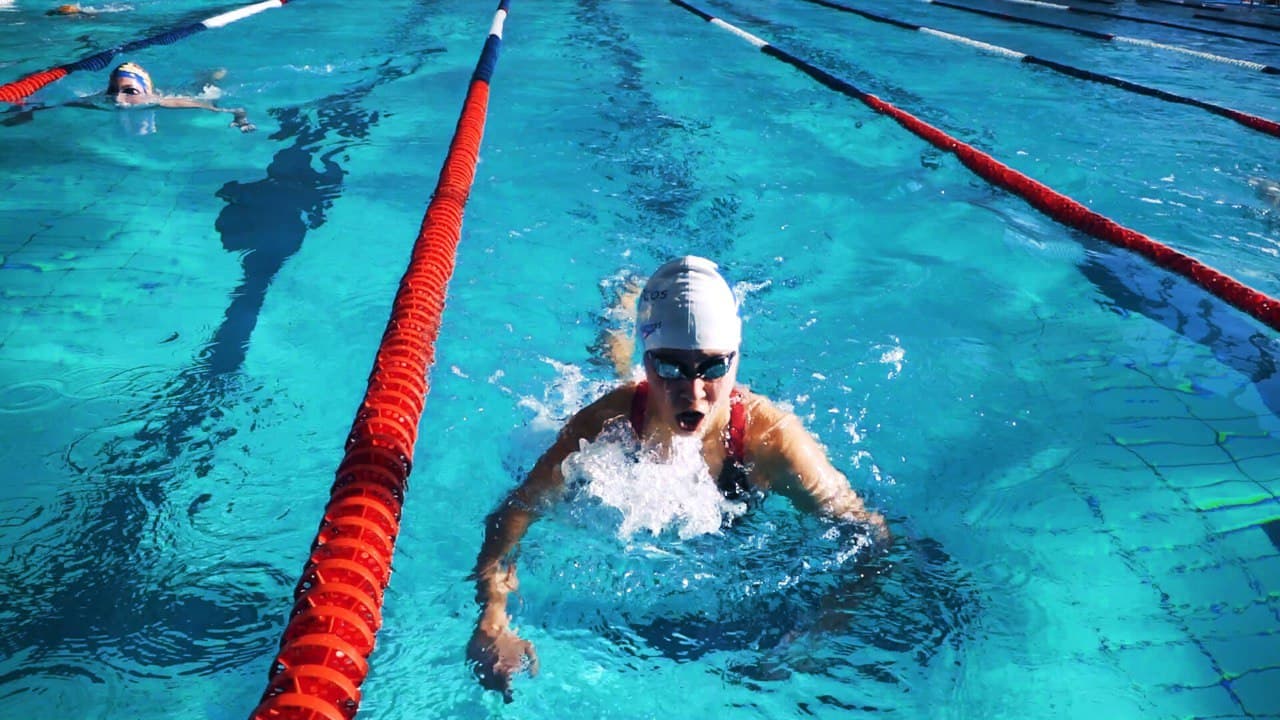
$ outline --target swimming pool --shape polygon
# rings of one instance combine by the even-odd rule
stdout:
[[[1279,395],[1276,334],[1186,282],[1048,220],[895,125],[666,2],[513,4],[442,334],[361,717],[806,717],[1280,717]],[[246,106],[259,132],[241,136],[213,114],[155,113],[153,131],[131,114],[66,108],[39,112],[2,132],[0,421],[4,714],[14,717],[244,718],[256,704],[394,293],[447,146],[493,8],[455,1],[360,8],[307,0],[137,56],[162,89],[198,91],[208,70],[225,66],[222,104]],[[566,511],[536,525],[524,544],[516,623],[540,651],[542,674],[519,681],[513,706],[479,690],[462,658],[475,615],[468,581],[485,515],[529,466],[563,419],[611,379],[592,347],[620,279],[685,251],[716,258],[745,295],[744,383],[794,407],[899,536],[900,547],[861,583],[824,564],[843,540],[772,500],[735,532],[689,539],[615,539],[594,518]],[[1099,211],[1275,296],[1280,294],[1280,213],[1249,180],[1280,178],[1275,139],[1197,110],[1054,74],[800,1],[703,4],[704,8],[902,107]],[[859,7],[1273,118],[1280,117],[1274,76],[911,2]],[[0,9],[5,81],[211,12],[195,2],[131,2],[129,10],[57,19],[24,2]],[[1280,66],[1280,47],[993,2],[978,5]],[[106,76],[82,72],[46,88],[35,99],[54,103],[99,90]],[[1188,21],[1182,9],[1122,1],[1123,12]]]

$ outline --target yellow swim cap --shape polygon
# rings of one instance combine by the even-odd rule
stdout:
[[[130,62],[126,62],[116,67],[112,72],[109,80],[108,93],[112,93],[118,91],[118,80],[122,77],[129,77],[140,83],[148,94],[153,94],[154,88],[149,73],[138,64]]]

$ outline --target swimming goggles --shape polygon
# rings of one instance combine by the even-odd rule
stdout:
[[[661,358],[648,351],[646,356],[652,364],[655,372],[659,378],[666,380],[676,380],[682,378],[692,380],[700,378],[706,380],[717,380],[725,376],[731,368],[736,352],[708,359],[700,363],[694,368],[690,368],[684,364]]]
[[[131,95],[138,95],[143,94],[143,91],[138,88],[131,86],[119,88],[108,93],[110,95],[122,94]]]

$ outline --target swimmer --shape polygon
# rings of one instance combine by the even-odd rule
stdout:
[[[129,62],[120,65],[111,72],[106,93],[118,106],[150,105],[166,108],[191,109],[200,109],[221,113],[230,113],[234,115],[230,126],[239,129],[243,132],[252,132],[257,128],[247,120],[246,111],[242,108],[221,108],[207,101],[190,97],[157,94],[150,76],[140,65]]]
[[[1267,201],[1270,205],[1272,210],[1280,209],[1280,182],[1260,177],[1251,177],[1248,181],[1249,185],[1254,188],[1257,195],[1260,199]]]
[[[133,9],[131,5],[111,4],[98,7],[87,6],[78,4],[63,4],[45,12],[50,16],[79,16],[83,17],[106,13],[126,12]]]
[[[31,121],[37,111],[44,111],[57,107],[74,107],[104,111],[103,97],[116,108],[139,107],[150,107],[188,109],[201,109],[219,113],[229,113],[234,115],[230,126],[247,133],[257,129],[248,119],[244,108],[220,108],[205,98],[217,97],[221,92],[212,84],[205,84],[201,97],[191,97],[161,94],[156,91],[149,73],[138,64],[127,62],[116,67],[110,74],[107,87],[103,95],[88,96],[68,102],[52,105],[38,105],[14,108],[0,124],[7,126],[21,125]],[[154,118],[150,118],[132,130],[138,134],[148,134],[154,130]],[[225,70],[215,70],[210,76],[210,80],[219,79],[225,75]]]
[[[722,494],[731,499],[775,491],[789,498],[796,506],[830,518],[860,524],[880,546],[888,545],[889,533],[882,515],[868,511],[843,474],[831,465],[824,449],[795,416],[762,396],[735,384],[740,358],[741,322],[732,291],[712,261],[689,255],[663,264],[648,280],[637,297],[636,336],[643,348],[644,380],[622,384],[574,415],[525,478],[486,519],[485,536],[473,573],[480,616],[466,652],[483,687],[501,691],[510,702],[512,677],[524,668],[536,674],[538,662],[533,646],[511,629],[506,598],[518,585],[513,552],[533,521],[564,493],[565,481],[562,463],[580,448],[580,441],[594,441],[611,421],[628,418],[637,440],[649,447],[668,448],[678,439],[698,441],[708,470]],[[616,337],[608,345],[619,349]]]
[[[91,8],[83,7],[77,4],[64,4],[46,12],[47,15],[82,15],[93,14],[96,12]]]

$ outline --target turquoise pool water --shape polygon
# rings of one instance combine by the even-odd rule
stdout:
[[[1280,718],[1280,386],[1277,335],[1187,283],[1049,221],[903,130],[667,2],[517,4],[512,6],[438,353],[362,717],[817,717]],[[0,688],[6,718],[244,718],[257,702],[406,258],[436,178],[494,8],[457,0],[360,6],[305,0],[137,56],[164,90],[199,92],[210,70],[225,67],[221,104],[246,107],[259,131],[242,136],[213,113],[54,109],[1,115],[0,233],[0,588],[4,593]],[[542,674],[519,680],[513,705],[479,690],[462,657],[475,613],[466,577],[480,542],[482,521],[571,413],[611,381],[593,346],[620,278],[687,251],[716,258],[744,296],[746,339],[740,380],[794,408],[900,539],[886,562],[839,561],[848,539],[772,500],[726,534],[617,538],[600,514],[569,506],[534,527],[524,544],[515,623],[540,651]],[[1280,295],[1280,212],[1256,181],[1280,179],[1277,140],[1198,110],[1079,81],[802,2],[704,4],[703,8],[855,83],[1099,211],[1275,296]],[[924,3],[896,1],[862,8],[1277,119],[1277,76],[965,14]],[[142,0],[91,17],[57,18],[22,0],[0,6],[3,81],[232,7]],[[993,2],[981,6],[1280,66],[1280,47]],[[41,91],[34,100],[52,105],[100,90],[106,74],[77,73]],[[1189,9],[1121,1],[1116,10],[1191,23]]]

